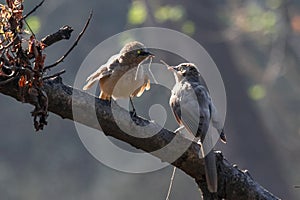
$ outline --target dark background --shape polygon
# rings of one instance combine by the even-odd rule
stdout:
[[[99,43],[113,35],[131,28],[149,26],[157,26],[177,30],[187,34],[204,46],[217,65],[222,75],[227,94],[227,115],[225,128],[228,140],[227,145],[219,144],[216,149],[221,150],[229,161],[236,164],[242,169],[248,169],[253,178],[273,193],[283,199],[300,199],[300,190],[293,187],[300,184],[299,166],[300,162],[299,151],[300,124],[299,105],[300,95],[299,84],[300,28],[299,1],[277,0],[219,0],[201,1],[197,0],[183,1],[174,0],[114,1],[53,0],[45,2],[28,20],[39,39],[56,30],[63,25],[68,24],[75,30],[70,41],[63,41],[46,50],[48,63],[52,63],[66,51],[84,24],[91,9],[95,12],[90,26],[79,44],[67,59],[56,70],[64,68],[68,71],[63,76],[65,84],[72,85],[77,71],[87,54]],[[71,121],[62,119],[50,113],[49,124],[44,131],[35,134],[30,113],[32,106],[20,103],[9,97],[1,95],[0,102],[0,125],[1,129],[0,152],[0,199],[90,199],[105,199],[109,200],[122,199],[165,199],[172,167],[146,174],[127,174],[110,169],[92,157],[82,144]],[[200,195],[194,180],[177,170],[171,199],[199,199]],[[39,1],[25,1],[25,10],[29,12]],[[101,60],[99,65],[107,61]]]

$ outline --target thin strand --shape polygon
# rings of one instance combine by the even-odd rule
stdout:
[[[81,38],[85,32],[90,22],[91,18],[93,14],[92,10],[87,21],[83,29],[78,36],[76,40],[69,50],[64,54],[61,58],[51,65],[45,67],[44,70],[44,71],[52,68],[56,66],[60,63],[63,62],[63,61],[75,47],[78,43]]]
[[[140,68],[141,64],[139,64],[137,68],[135,76],[135,80],[137,80],[138,72]]]
[[[153,58],[151,56],[150,61],[148,67],[149,72],[155,83],[156,84],[158,84],[158,82],[154,76],[153,72],[151,70],[151,66]]]
[[[25,19],[22,21],[24,21],[28,28],[31,33],[34,37],[35,39],[35,35],[33,31]]]
[[[159,61],[168,67],[172,67],[165,62],[165,61],[161,60]]]
[[[57,77],[61,75],[66,72],[65,70],[61,70],[61,71],[52,75],[44,77],[43,80],[45,80]]]
[[[169,187],[167,195],[166,200],[170,200],[169,199],[171,192],[172,187],[175,175],[176,169],[176,167],[174,166],[172,174],[170,181]]]
[[[22,20],[26,19],[27,17],[33,13],[41,6],[43,5],[41,4],[43,4],[45,0],[42,0],[39,4],[34,7],[36,8],[34,8],[28,13],[22,17]]]

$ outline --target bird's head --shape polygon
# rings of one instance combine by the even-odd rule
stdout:
[[[123,58],[123,60],[125,60],[128,62],[136,63],[139,64],[146,59],[154,56],[151,52],[148,51],[144,44],[141,43],[136,41],[135,41],[127,43],[121,50],[120,53]]]
[[[175,76],[177,81],[179,81],[185,78],[189,79],[190,78],[198,78],[199,74],[199,72],[195,64],[191,63],[182,63],[176,66],[168,66],[168,69],[173,72]]]

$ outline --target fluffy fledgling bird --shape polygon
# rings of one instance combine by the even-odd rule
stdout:
[[[145,74],[143,68],[139,66],[141,63],[153,55],[146,49],[145,45],[137,41],[133,41],[128,43],[123,47],[119,53],[111,57],[104,65],[100,66],[98,70],[92,74],[87,78],[87,82],[83,89],[84,90],[88,89],[95,83],[99,81],[100,87],[100,99],[109,100],[113,97],[114,99],[123,98],[129,98],[133,108],[135,114],[135,110],[131,98],[136,96],[138,97],[142,95],[144,91],[150,89],[150,81],[149,77]]]
[[[175,77],[176,83],[172,90],[172,92],[169,103],[174,114],[175,118],[179,125],[184,126],[188,132],[192,134],[198,142],[201,142],[201,152],[205,162],[205,169],[207,185],[210,192],[217,192],[217,173],[215,157],[213,150],[213,143],[211,134],[208,135],[210,123],[217,129],[223,142],[226,142],[226,138],[223,129],[223,124],[218,120],[216,110],[211,98],[207,87],[202,77],[194,64],[190,63],[183,63],[177,66],[168,66],[169,70],[173,71]]]

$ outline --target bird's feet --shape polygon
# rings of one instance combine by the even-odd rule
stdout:
[[[226,135],[225,137],[224,129],[222,129],[220,133],[220,137],[222,142],[225,143],[227,142]]]
[[[133,110],[129,112],[131,117],[132,118],[136,118],[137,116],[136,110],[134,108]]]
[[[130,114],[132,118],[133,118],[137,116],[135,107],[133,103],[131,96],[130,99],[129,97],[130,103],[132,107],[132,111],[130,111]]]

